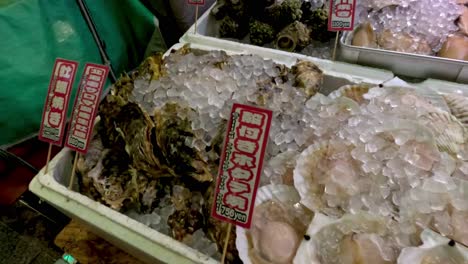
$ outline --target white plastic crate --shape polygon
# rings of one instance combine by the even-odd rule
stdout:
[[[190,263],[217,263],[216,261],[179,242],[148,227],[79,193],[67,189],[70,178],[72,163],[72,151],[64,149],[50,162],[48,175],[42,169],[29,186],[31,191],[69,216],[87,225],[94,232],[110,242],[142,260],[149,263],[175,263],[179,264]],[[371,69],[350,65],[346,72],[336,71],[340,68],[334,67],[335,62],[327,62],[330,67],[325,72],[324,85],[326,93],[336,89],[343,85],[355,82],[381,83],[393,77],[388,72]],[[450,83],[440,82],[434,83],[426,82],[418,86],[425,87],[435,86],[443,90],[456,90],[468,95],[468,87]],[[274,61],[290,66],[295,63],[296,58],[291,58],[288,54],[282,55],[276,52]],[[204,50],[215,50],[216,48],[193,43],[192,48]],[[184,44],[177,44],[170,49],[180,49]],[[357,76],[351,75],[353,71],[361,73]],[[230,55],[238,52],[228,51]],[[256,51],[251,53],[258,54]]]

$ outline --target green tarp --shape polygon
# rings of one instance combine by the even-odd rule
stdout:
[[[75,0],[0,0],[0,146],[14,143],[37,132],[40,126],[42,110],[54,61],[58,57],[78,61],[80,65],[77,75],[73,96],[76,91],[79,78],[86,62],[103,63],[96,44]],[[87,0],[87,4],[114,68],[116,75],[132,69],[140,63],[146,50],[149,40],[153,39],[153,49],[162,51],[166,49],[163,39],[159,32],[157,19],[153,15],[139,0]],[[72,96],[70,107],[73,101]]]

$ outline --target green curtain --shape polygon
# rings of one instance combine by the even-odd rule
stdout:
[[[37,132],[40,124],[43,106],[54,61],[58,57],[78,61],[80,65],[75,83],[73,97],[76,92],[78,81],[86,62],[102,63],[98,48],[92,36],[75,0],[0,0],[0,146],[14,143]],[[153,38],[153,51],[162,51],[166,50],[165,44],[158,28],[158,19],[138,0],[90,0],[86,1],[99,33],[105,44],[107,52],[117,75],[125,71],[131,70],[141,62],[149,41]],[[73,96],[69,105],[72,107]]]

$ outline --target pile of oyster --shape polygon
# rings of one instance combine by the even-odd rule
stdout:
[[[327,28],[328,14],[328,5],[322,0],[261,0],[257,1],[241,0],[223,0],[217,2],[212,10],[212,14],[219,22],[219,36],[223,38],[231,38],[243,40],[247,38],[249,43],[260,46],[266,46],[288,51],[295,51],[314,56],[330,58],[330,40],[336,35],[332,32],[329,32]]]
[[[358,7],[358,17],[359,25],[353,34],[352,45],[373,48],[378,48],[395,51],[435,56],[468,61],[468,2],[463,0],[360,0]]]
[[[306,100],[314,95],[321,88],[323,79],[322,71],[311,62],[299,62],[292,69],[257,56],[245,55],[228,56],[224,51],[205,52],[184,47],[163,59],[158,55],[150,57],[132,74],[122,76],[100,106],[100,121],[88,153],[79,159],[78,170],[81,181],[81,192],[92,198],[192,247],[219,260],[227,225],[210,217],[214,188],[226,125],[233,103],[237,102],[267,107],[275,112],[270,141],[276,143],[269,145],[267,158],[289,150],[301,150],[312,137],[309,126],[302,119],[302,110]],[[228,263],[240,263],[235,244],[235,231],[233,229],[227,257]]]
[[[100,107],[100,122],[91,149],[79,161],[81,192],[121,212],[214,258],[220,260],[227,224],[209,217],[226,124],[233,103],[241,103],[265,107],[274,111],[263,171],[257,196],[251,229],[233,228],[228,245],[228,263],[360,263],[378,264],[384,263],[416,264],[421,263],[468,263],[464,245],[468,244],[468,170],[467,125],[468,99],[456,94],[442,95],[412,88],[359,84],[340,87],[323,87],[323,72],[309,61],[300,61],[290,68],[254,55],[229,55],[221,51],[206,52],[185,47],[163,58],[159,56],[150,57],[131,75],[122,77]],[[424,236],[431,229],[437,232],[429,238]],[[328,95],[320,94],[325,90],[337,90]]]

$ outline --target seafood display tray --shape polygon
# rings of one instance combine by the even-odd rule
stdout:
[[[350,63],[354,63],[362,65],[377,67],[389,70],[398,75],[402,75],[410,77],[427,79],[428,78],[440,79],[468,84],[468,62],[431,56],[405,53],[372,48],[352,46],[351,41],[353,36],[353,32],[345,32],[340,39],[340,59]]]
[[[149,263],[217,263],[216,261],[185,245],[161,233],[77,192],[67,189],[70,179],[73,157],[72,151],[64,148],[49,164],[49,172],[45,174],[45,169],[42,169],[29,186],[31,191],[69,216],[88,226],[95,233],[138,258]],[[346,84],[363,82],[378,84],[390,79],[394,76],[388,72],[356,65],[337,66],[337,62],[325,61],[325,64],[318,64],[323,68],[325,75],[324,82],[325,94]],[[191,48],[203,50],[225,50],[228,54],[245,53],[257,54],[265,58],[271,58],[277,62],[290,66],[299,58],[275,52],[269,52],[265,49],[252,47],[247,51],[231,51],[227,48],[220,48],[197,44],[190,44]],[[416,86],[423,87],[434,87],[447,91],[455,91],[468,96],[468,86],[440,81],[427,81]],[[184,44],[175,44],[170,51],[181,48]],[[73,190],[77,189],[76,181]]]
[[[393,73],[389,71],[359,66],[352,64],[327,60],[308,56],[302,54],[261,47],[218,38],[218,34],[219,22],[210,14],[212,6],[198,19],[197,30],[197,34],[195,34],[195,25],[188,29],[186,33],[180,38],[179,42],[202,45],[220,49],[240,54],[255,54],[267,59],[278,61],[289,66],[293,65],[296,60],[305,60],[310,61],[317,65],[323,70],[325,74],[333,72],[337,72],[345,76],[352,76],[355,81],[359,82],[376,83],[377,80],[387,80],[393,78]]]

